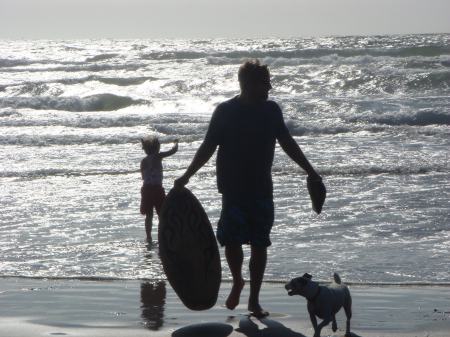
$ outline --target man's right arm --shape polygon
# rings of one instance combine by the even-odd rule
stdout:
[[[211,119],[205,138],[203,142],[197,151],[191,163],[188,167],[185,173],[179,178],[175,180],[174,185],[177,187],[182,187],[186,185],[191,177],[193,175],[209,160],[214,153],[219,143],[220,136],[222,128],[220,120],[220,114],[221,106],[219,105],[214,112]]]
[[[184,174],[180,178],[176,179],[174,183],[175,187],[184,187],[188,183],[190,178],[202,167],[204,166],[214,153],[217,147],[217,145],[205,139],[205,140],[201,145],[197,151],[191,163]]]

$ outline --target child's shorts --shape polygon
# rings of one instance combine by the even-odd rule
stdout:
[[[217,229],[217,238],[220,244],[224,246],[235,244],[248,244],[260,247],[267,247],[271,245],[270,236],[271,229],[274,221],[274,204],[272,198],[264,198],[239,201],[232,200],[222,196],[222,209],[220,218]]]
[[[150,213],[154,207],[158,215],[160,214],[160,211],[165,198],[165,192],[164,188],[160,185],[149,185],[147,184],[142,186],[141,191],[141,198],[140,213],[144,215]]]

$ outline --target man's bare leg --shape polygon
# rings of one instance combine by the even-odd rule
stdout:
[[[250,295],[248,305],[248,310],[256,317],[261,318],[270,314],[268,312],[263,310],[259,302],[259,295],[264,275],[266,265],[267,257],[267,247],[261,247],[251,246],[250,271]]]
[[[241,245],[237,244],[235,245],[229,245],[225,246],[225,253],[227,260],[233,279],[233,283],[231,291],[227,299],[225,304],[228,309],[232,310],[239,304],[240,296],[243,287],[245,283],[242,277],[243,251]]]

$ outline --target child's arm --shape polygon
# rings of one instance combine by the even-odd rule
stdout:
[[[178,140],[179,139],[175,140],[174,145],[171,150],[164,152],[160,152],[159,154],[161,158],[164,158],[172,155],[176,153],[178,149]]]

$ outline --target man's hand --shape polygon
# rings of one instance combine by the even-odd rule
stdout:
[[[313,182],[322,181],[322,178],[317,172],[313,171],[309,173],[307,179],[308,182]]]
[[[308,191],[310,195],[313,210],[318,214],[320,214],[326,197],[326,188],[322,181],[322,178],[318,174],[314,172],[315,174],[308,175],[307,180],[307,185]]]
[[[208,142],[205,140],[200,146],[195,155],[193,160],[189,166],[184,174],[179,178],[174,181],[174,187],[178,188],[182,188],[188,183],[190,178],[205,164],[214,153],[217,146],[213,143]]]
[[[174,181],[174,187],[177,188],[183,188],[189,181],[189,177],[188,177],[185,175],[182,176]]]

